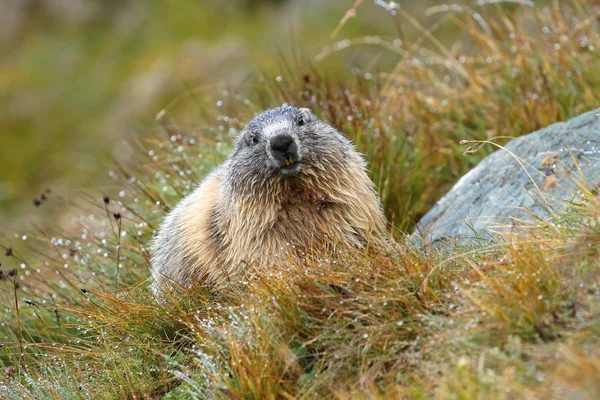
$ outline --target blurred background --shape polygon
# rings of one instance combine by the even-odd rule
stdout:
[[[206,104],[218,85],[234,89],[258,71],[279,73],[282,61],[295,54],[310,60],[332,42],[331,35],[353,2],[349,0],[326,1],[318,0],[181,0],[177,1],[45,0],[2,0],[0,18],[0,225],[19,229],[34,209],[36,216],[48,209],[34,208],[34,199],[47,189],[66,197],[78,190],[101,184],[106,177],[112,158],[119,155],[121,141],[149,132],[159,111],[177,98],[184,106],[174,108],[175,117],[193,119]],[[365,2],[357,17],[349,20],[337,38],[365,35],[396,35],[396,29],[386,10],[372,2]],[[340,54],[346,67],[372,68],[387,56],[380,50],[349,52]],[[321,62],[321,71],[341,64],[328,59]]]
[[[397,49],[423,35],[414,24],[431,27],[441,18],[452,18],[451,14],[428,13],[428,7],[439,5],[437,1],[402,2],[401,7],[409,18],[394,18],[396,3],[379,0],[233,0],[125,1],[103,0],[0,0],[0,228],[26,229],[32,218],[55,216],[52,207],[35,207],[41,195],[69,198],[82,189],[101,189],[109,183],[108,174],[115,158],[128,157],[126,145],[136,138],[149,137],[157,126],[156,117],[166,107],[170,119],[191,127],[203,110],[214,109],[216,100],[224,90],[234,94],[258,74],[282,75],[294,60],[314,64],[320,73],[336,78],[342,74],[391,71],[399,60]],[[479,7],[486,4],[498,5],[497,12],[534,6],[529,0],[458,2]],[[451,47],[461,32],[456,23],[436,26],[435,39]],[[339,45],[342,39],[356,39],[357,46]],[[383,37],[392,49],[373,45]],[[454,11],[445,4],[436,11]],[[550,2],[540,1],[534,5],[541,6]]]

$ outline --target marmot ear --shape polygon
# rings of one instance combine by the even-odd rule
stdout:
[[[310,109],[306,108],[300,108],[301,115],[305,122],[310,122],[314,120],[315,118]]]

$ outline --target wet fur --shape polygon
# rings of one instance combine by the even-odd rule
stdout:
[[[288,107],[281,107],[262,114],[255,118],[240,135],[232,155],[209,175],[194,192],[182,200],[168,215],[155,236],[152,246],[153,277],[159,286],[169,281],[185,286],[203,282],[218,286],[235,279],[251,265],[258,268],[265,268],[289,261],[289,258],[334,246],[363,246],[367,243],[384,240],[386,224],[379,199],[367,174],[365,161],[350,142],[328,124],[309,115],[306,126],[294,126],[293,122],[298,115],[309,111]],[[302,169],[297,177],[285,177],[274,168],[260,145],[249,145],[245,134],[272,126],[294,132],[302,159]]]

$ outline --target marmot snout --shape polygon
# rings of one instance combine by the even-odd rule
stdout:
[[[367,174],[365,161],[350,142],[329,124],[316,118],[309,110],[283,106],[257,115],[240,134],[230,157],[207,176],[195,191],[186,197],[169,213],[156,233],[152,245],[152,271],[157,289],[169,281],[185,286],[202,283],[218,286],[237,278],[248,265],[265,268],[284,263],[296,255],[337,246],[363,247],[367,242],[374,243],[386,241],[386,223],[379,198]]]

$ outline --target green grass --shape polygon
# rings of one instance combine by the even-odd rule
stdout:
[[[275,51],[287,56],[295,51],[315,53],[328,41],[328,35],[346,9],[343,1],[303,7],[283,1],[205,1],[183,0],[174,5],[169,1],[138,2],[130,1],[118,5],[114,2],[92,1],[82,14],[78,10],[79,0],[65,0],[63,11],[50,1],[35,7],[22,6],[22,15],[5,14],[6,22],[15,22],[16,30],[0,30],[0,136],[4,142],[0,167],[0,217],[2,225],[21,226],[31,218],[32,200],[48,187],[69,195],[84,187],[90,179],[103,182],[112,157],[127,157],[119,145],[122,140],[130,140],[151,125],[155,114],[166,104],[180,95],[183,99],[175,110],[179,119],[193,123],[203,108],[214,108],[214,102],[206,93],[216,94],[224,89],[235,90],[259,68],[271,70],[278,68],[279,57],[272,57]],[[394,30],[391,24],[380,28],[362,18],[348,25],[346,33],[352,35],[375,26],[380,35]],[[35,214],[55,216],[41,209]]]
[[[300,60],[281,64],[278,74],[263,74],[234,93],[213,93],[223,105],[207,107],[192,124],[186,124],[167,106],[154,135],[127,144],[131,158],[117,163],[111,170],[112,186],[84,192],[77,201],[61,200],[59,192],[41,206],[62,210],[69,229],[47,227],[3,240],[0,341],[0,396],[12,399],[213,398],[236,399],[349,398],[596,398],[600,393],[600,302],[599,281],[600,201],[596,189],[582,183],[578,200],[566,211],[541,224],[527,226],[501,243],[438,252],[409,245],[399,232],[397,253],[385,257],[351,250],[335,259],[316,261],[243,277],[219,294],[200,288],[158,304],[149,291],[148,239],[168,210],[228,154],[233,136],[255,112],[284,103],[308,106],[352,138],[369,159],[371,174],[381,194],[387,216],[398,231],[407,231],[455,181],[492,150],[491,146],[465,157],[459,140],[490,140],[500,142],[598,106],[600,43],[596,10],[590,3],[566,2],[548,8],[490,4],[477,8],[485,25],[466,14],[443,14],[439,31],[432,28],[413,42],[402,42],[396,65],[377,74],[334,76]],[[435,40],[447,23],[461,30],[451,45],[442,45]],[[396,21],[411,26],[411,16],[400,12]]]

